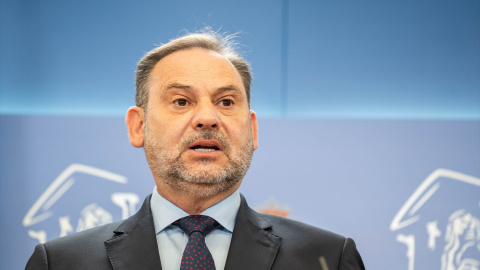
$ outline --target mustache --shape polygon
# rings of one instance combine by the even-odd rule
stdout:
[[[188,137],[183,139],[181,143],[182,149],[188,149],[192,143],[193,143],[198,140],[203,140],[201,139],[208,140],[213,139],[218,141],[222,147],[224,151],[228,152],[229,148],[229,144],[227,139],[218,131],[214,130],[203,130],[193,134],[188,136]]]

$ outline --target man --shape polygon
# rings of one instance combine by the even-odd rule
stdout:
[[[136,147],[143,147],[156,184],[153,194],[147,198],[138,213],[128,219],[57,239],[37,246],[25,269],[254,269],[364,269],[363,263],[352,240],[321,229],[284,218],[260,214],[250,209],[238,190],[250,164],[253,152],[257,147],[257,123],[256,114],[250,110],[250,83],[251,77],[248,64],[233,50],[228,38],[208,31],[186,35],[154,49],[143,57],[138,65],[136,79],[136,106],[129,109],[126,118],[131,144]],[[209,224],[207,229],[199,229],[200,224]],[[193,233],[189,228],[194,227]]]

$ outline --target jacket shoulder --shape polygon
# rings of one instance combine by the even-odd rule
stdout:
[[[320,228],[298,221],[283,217],[267,214],[259,214],[272,225],[271,232],[283,238],[283,241],[301,241],[307,244],[316,245],[327,245],[331,248],[333,246],[337,246],[341,249],[347,238],[343,236],[333,232]]]
[[[110,263],[108,257],[104,244],[105,241],[115,236],[114,230],[121,224],[121,221],[101,226],[52,240],[44,244],[42,244],[46,258],[45,259],[48,263],[49,269],[88,269],[89,267],[93,267],[97,269],[111,269]],[[38,247],[34,250],[37,252]]]
[[[96,246],[100,246],[104,249],[104,241],[105,241],[115,236],[114,230],[124,221],[116,221],[118,222],[111,223],[97,227],[85,230],[80,232],[65,236],[49,241],[44,244],[47,249],[60,249],[61,252],[64,248],[73,247],[86,247],[93,248]],[[78,249],[73,252],[78,254]],[[85,250],[79,250],[82,251],[87,251]]]
[[[26,269],[112,269],[108,252],[105,245],[106,241],[111,241],[125,234],[132,228],[136,227],[138,223],[146,217],[151,217],[150,202],[150,196],[147,196],[140,210],[128,219],[108,224],[90,229],[52,240],[44,244],[37,245],[33,254],[28,261]],[[150,220],[151,226],[153,226],[153,220]],[[137,229],[142,231],[142,228]]]
[[[356,269],[365,270],[361,257],[356,248],[355,242],[351,239],[330,231],[309,225],[301,222],[286,218],[267,214],[260,214],[265,220],[271,224],[270,233],[274,234],[282,238],[282,244],[277,259],[275,267],[280,268],[286,265],[291,265],[292,260],[298,260],[292,265],[300,265],[304,263],[310,262],[314,265],[320,266],[326,269],[325,266],[329,269]]]

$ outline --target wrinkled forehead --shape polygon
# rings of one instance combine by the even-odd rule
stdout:
[[[155,88],[161,87],[162,85],[174,82],[190,84],[205,84],[209,87],[215,87],[223,85],[235,85],[246,94],[241,76],[237,70],[230,61],[223,56],[215,52],[201,48],[193,48],[178,51],[168,55],[162,59],[156,64],[149,77],[149,85]]]

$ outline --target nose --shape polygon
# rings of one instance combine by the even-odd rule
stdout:
[[[218,129],[219,123],[219,118],[218,113],[214,105],[210,102],[199,102],[196,106],[193,117],[192,124],[193,129],[199,130],[208,129]]]

